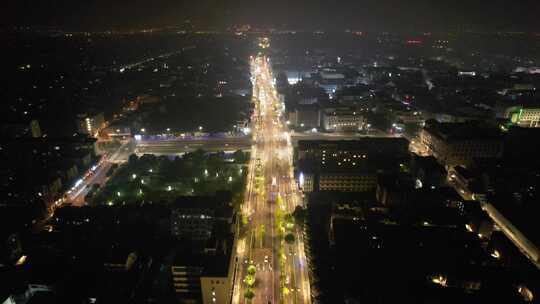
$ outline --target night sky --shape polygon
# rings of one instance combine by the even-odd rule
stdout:
[[[249,23],[254,25],[280,27],[297,27],[303,29],[340,29],[387,30],[416,30],[425,31],[448,30],[511,30],[540,31],[540,18],[536,17],[540,10],[540,1],[536,0],[353,0],[201,0],[193,1],[171,0],[3,0],[0,24],[6,25],[47,25],[78,29],[135,28],[182,25],[187,18],[198,25],[227,26],[232,24]]]

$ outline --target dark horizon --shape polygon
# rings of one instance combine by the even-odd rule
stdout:
[[[137,0],[133,1],[118,0],[113,2],[101,0],[74,1],[58,0],[47,3],[27,0],[17,1],[11,0],[4,4],[1,24],[5,26],[49,26],[68,29],[99,30],[108,29],[132,29],[153,27],[182,26],[188,21],[198,27],[226,27],[239,24],[249,24],[259,27],[335,30],[354,29],[370,31],[439,31],[462,30],[489,31],[540,31],[540,21],[534,14],[540,10],[540,1],[524,0],[518,4],[505,0],[496,0],[486,5],[481,0],[463,1],[437,1],[416,0],[410,1],[386,0],[379,1],[371,0],[361,1],[341,0],[330,3],[320,0],[309,1],[301,0],[293,3],[281,0],[271,2],[236,0],[229,3],[213,0],[201,0],[195,4],[185,1],[159,0],[150,2]]]

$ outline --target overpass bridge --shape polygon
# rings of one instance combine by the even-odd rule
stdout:
[[[207,137],[185,138],[157,139],[143,139],[136,142],[135,153],[139,155],[147,154],[168,155],[180,154],[194,151],[200,149],[211,152],[216,152],[220,151],[231,152],[238,150],[249,151],[254,142],[250,136],[244,136],[242,137]],[[358,139],[362,137],[379,137],[383,136],[388,137],[385,133],[374,133],[367,135],[363,135],[347,133],[301,133],[291,132],[291,142],[293,146],[297,146],[299,140],[351,140]]]
[[[172,155],[195,151],[199,149],[212,152],[224,151],[228,152],[231,151],[242,150],[246,151],[251,149],[252,141],[251,137],[212,138],[209,137],[205,138],[183,139],[146,140],[141,140],[136,142],[135,153],[139,155],[146,154],[151,154]]]

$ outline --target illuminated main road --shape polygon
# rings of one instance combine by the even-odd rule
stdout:
[[[276,213],[291,213],[301,202],[293,176],[291,139],[286,126],[280,118],[284,107],[278,99],[268,58],[261,56],[251,59],[251,65],[255,111],[252,128],[254,141],[249,168],[246,196],[242,212],[247,220],[247,224],[241,233],[237,253],[239,263],[238,278],[234,287],[233,303],[246,303],[245,294],[248,285],[242,280],[246,277],[248,265],[255,265],[257,269],[255,279],[253,303],[311,303],[310,288],[302,232],[297,226],[292,231],[296,241],[288,245],[278,233],[276,222]]]
[[[107,173],[111,168],[113,164],[120,164],[126,162],[133,151],[132,144],[132,140],[124,141],[115,151],[104,155],[99,163],[88,171],[66,194],[67,203],[68,202],[75,206],[81,206],[85,205],[85,197],[88,193],[92,185],[96,184],[103,185],[109,180]]]

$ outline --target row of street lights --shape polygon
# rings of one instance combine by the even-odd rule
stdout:
[[[141,133],[146,133],[146,128],[142,128],[140,129]],[[199,126],[198,129],[198,131],[202,131],[204,129],[203,126]],[[167,133],[168,132],[171,132],[171,128],[166,128]],[[119,131],[120,130],[116,131],[119,132]]]

